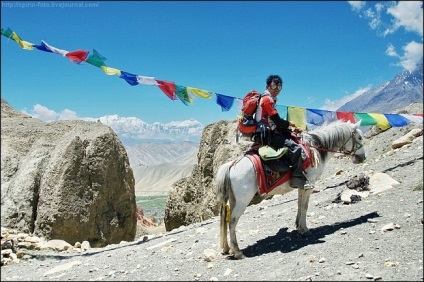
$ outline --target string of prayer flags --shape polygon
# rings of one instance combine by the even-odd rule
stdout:
[[[220,106],[222,111],[229,111],[237,103],[237,108],[241,109],[242,102],[242,98],[239,98],[193,87],[178,85],[173,82],[163,80],[159,80],[153,77],[134,74],[111,67],[107,66],[105,62],[107,59],[93,48],[92,54],[88,51],[80,49],[71,52],[61,49],[55,47],[42,40],[39,46],[21,39],[20,36],[9,28],[5,29],[1,28],[1,35],[18,43],[21,48],[25,50],[39,50],[45,52],[54,53],[68,58],[71,62],[79,64],[85,62],[89,64],[102,69],[105,74],[111,76],[115,75],[124,80],[133,87],[140,84],[146,85],[157,86],[170,100],[179,100],[186,106],[193,104],[195,98],[199,98],[210,99],[214,94],[216,97],[216,104]],[[340,111],[333,111],[317,109],[303,108],[291,106],[275,105],[280,112],[280,116],[284,116],[295,123],[297,127],[306,130],[308,124],[314,125],[318,126],[336,120],[340,120],[349,121],[353,123],[361,121],[361,126],[376,125],[383,130],[393,127],[399,127],[408,125],[411,122],[423,124],[423,114],[392,114],[370,113],[359,113]]]

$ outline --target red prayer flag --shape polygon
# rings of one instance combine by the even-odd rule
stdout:
[[[64,56],[68,57],[68,59],[75,63],[79,64],[80,63],[83,61],[85,61],[89,53],[89,51],[79,50],[75,51],[69,52]]]
[[[176,88],[175,83],[166,81],[156,80],[157,84],[158,82],[158,87],[172,100],[177,100],[178,98],[176,94]]]
[[[349,121],[353,123],[355,123],[355,118],[353,113],[351,112],[342,112],[336,111],[337,118],[338,120],[342,120],[346,122]]]

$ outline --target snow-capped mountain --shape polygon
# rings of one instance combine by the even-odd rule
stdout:
[[[386,82],[375,88],[371,89],[347,103],[338,109],[338,111],[360,112],[381,113],[385,114],[388,113],[392,113],[394,110],[399,109],[416,102],[423,103],[423,63],[421,62],[413,72],[408,71],[404,71],[395,76],[393,80]]]
[[[111,127],[117,134],[122,142],[126,145],[144,142],[154,142],[158,143],[169,142],[177,142],[188,141],[200,143],[201,134],[204,126],[195,119],[191,119],[183,121],[173,121],[167,124],[156,122],[149,124],[135,117],[120,117],[117,115],[108,115],[97,119],[93,118],[86,118],[83,120],[92,121],[99,121]]]

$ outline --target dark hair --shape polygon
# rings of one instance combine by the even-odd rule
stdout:
[[[266,80],[266,85],[269,86],[270,86],[273,81],[275,84],[279,84],[283,85],[283,82],[281,77],[277,75],[269,75],[267,79]]]

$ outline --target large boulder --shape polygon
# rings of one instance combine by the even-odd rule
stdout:
[[[87,122],[79,120],[69,121],[60,121],[47,123],[15,111],[2,98],[1,104],[1,225],[50,239],[61,239],[73,244],[78,241],[89,241],[92,247],[101,247],[123,241],[133,241],[135,237],[137,220],[136,216],[135,185],[133,173],[124,147],[118,137],[110,127],[98,122]]]

